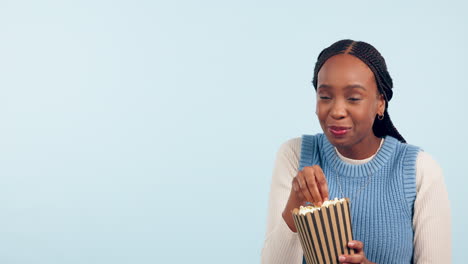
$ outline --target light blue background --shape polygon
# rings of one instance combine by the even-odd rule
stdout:
[[[0,1],[0,263],[259,263],[264,237],[268,194],[275,155],[281,143],[290,138],[321,131],[315,116],[315,93],[311,84],[313,68],[318,52],[338,39],[347,38],[367,41],[379,49],[386,59],[395,87],[389,111],[398,129],[410,143],[420,146],[432,155],[443,167],[452,207],[454,263],[462,263],[467,247],[467,190],[467,79],[468,5],[453,1],[388,2],[377,4],[373,1],[179,1]]]

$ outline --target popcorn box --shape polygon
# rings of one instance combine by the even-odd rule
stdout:
[[[338,257],[343,254],[354,255],[354,250],[347,247],[347,243],[353,239],[350,210],[349,198],[336,199],[324,202],[321,207],[310,206],[297,208],[292,211],[294,221],[307,264],[317,264],[328,263],[339,264]]]

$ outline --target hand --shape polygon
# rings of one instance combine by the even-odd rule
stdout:
[[[304,167],[303,170],[298,172],[297,176],[293,179],[292,186],[299,201],[304,202],[312,202],[314,205],[319,206],[326,200],[328,199],[328,191],[327,182],[324,173],[319,165]]]
[[[319,165],[304,167],[301,172],[300,170],[292,182],[292,186],[289,198],[284,210],[282,216],[287,225],[293,232],[297,232],[291,212],[295,208],[297,208],[307,202],[311,202],[315,205],[321,205],[324,201],[328,199],[328,189],[325,176]]]
[[[348,247],[354,249],[355,253],[354,255],[341,255],[339,258],[339,262],[342,263],[347,264],[351,263],[368,264],[376,264],[372,262],[371,262],[365,257],[364,250],[363,251],[364,246],[362,242],[357,240],[353,240],[348,243]]]

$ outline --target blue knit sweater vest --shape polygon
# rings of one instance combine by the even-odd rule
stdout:
[[[364,251],[368,260],[379,264],[390,263],[404,264],[412,262],[413,252],[413,230],[412,226],[413,206],[416,195],[416,160],[419,148],[411,145],[402,143],[390,136],[386,136],[383,144],[378,152],[370,162],[357,165],[347,163],[340,159],[335,150],[324,134],[303,135],[299,171],[307,166],[318,165],[322,168],[327,179],[330,200],[335,197],[342,198],[343,196],[351,198],[351,211],[353,239],[364,242]],[[306,263],[304,258],[302,263]]]

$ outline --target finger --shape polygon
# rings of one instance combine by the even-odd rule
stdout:
[[[363,246],[364,248],[363,242],[357,240],[353,240],[349,242],[348,243],[348,247],[351,248],[355,249],[356,251],[355,253],[357,254],[362,252],[363,250]]]
[[[313,202],[313,198],[308,189],[307,184],[304,178],[304,171],[300,172],[302,173],[298,173],[298,174],[296,177],[300,187],[300,189],[304,197],[305,197],[306,201]]]
[[[365,262],[366,258],[362,255],[341,255],[339,258],[340,263],[360,263]]]
[[[293,181],[292,186],[293,184],[293,190],[296,195],[297,199],[300,201],[304,201],[305,199],[305,197],[303,195],[296,178]]]
[[[299,190],[299,188],[297,183],[297,179],[295,176],[292,182],[292,188],[294,192],[298,192]]]
[[[316,205],[321,205],[322,201],[323,202],[319,191],[317,186],[315,174],[315,170],[309,167],[305,170],[304,171],[304,175],[307,185],[308,188],[307,188],[311,194],[313,199],[313,203]]]
[[[293,178],[293,182],[292,184],[293,190],[296,196],[299,201],[304,201],[305,199],[305,198],[301,190],[300,184],[298,180],[302,172],[300,170],[297,175]]]
[[[340,263],[347,264],[348,264],[346,261],[345,263],[347,255],[340,255],[338,259]]]
[[[318,188],[321,194],[323,201],[327,200],[329,197],[328,187],[326,178],[323,172],[323,171],[319,165],[315,165],[312,167],[314,167],[316,179],[318,186]]]

